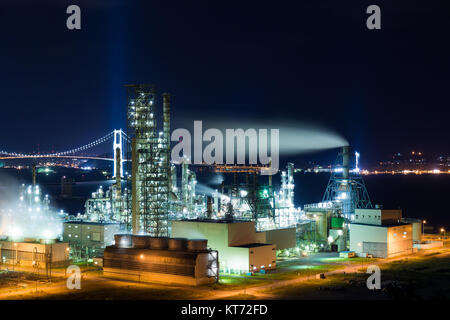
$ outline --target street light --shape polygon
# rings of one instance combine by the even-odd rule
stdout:
[[[422,223],[422,233],[424,236],[424,225],[426,224],[426,220],[423,220]]]
[[[441,235],[442,233],[441,239],[443,239],[443,237],[445,230],[446,229],[442,228],[440,229]]]

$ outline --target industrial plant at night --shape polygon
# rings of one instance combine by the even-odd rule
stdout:
[[[102,277],[141,282],[195,286],[219,282],[222,275],[242,275],[269,274],[277,270],[278,263],[291,259],[318,253],[335,252],[346,258],[386,258],[412,254],[426,248],[441,248],[443,241],[423,240],[423,220],[403,218],[401,209],[391,210],[372,204],[359,167],[359,153],[354,151],[347,145],[338,150],[337,161],[332,168],[328,184],[324,185],[322,201],[298,207],[294,204],[295,193],[294,164],[288,161],[286,169],[274,175],[260,175],[265,166],[251,165],[201,164],[202,169],[231,178],[224,178],[217,189],[204,193],[198,191],[195,166],[186,155],[181,155],[181,164],[170,161],[171,142],[179,138],[171,135],[171,95],[166,93],[159,97],[153,85],[126,85],[128,131],[116,130],[111,134],[114,181],[106,191],[101,185],[85,202],[85,212],[75,215],[51,211],[47,194],[43,199],[36,177],[36,167],[33,167],[33,185],[20,187],[17,205],[2,216],[2,263],[13,268],[40,267],[49,275],[52,268],[65,267],[77,262],[89,262],[102,270]],[[26,222],[27,218],[37,222],[32,227]],[[162,109],[162,121],[158,122],[158,110]],[[62,181],[63,190],[67,183]],[[275,186],[274,179],[280,179]]]
[[[78,0],[71,4],[43,0],[39,5],[5,1],[0,25],[5,39],[0,54],[4,77],[0,128],[0,300],[146,300],[146,307],[105,306],[98,310],[145,310],[144,317],[163,310],[166,318],[239,316],[238,307],[242,305],[247,315],[263,319],[278,319],[278,309],[299,312],[312,308],[289,300],[394,300],[444,300],[450,298],[450,221],[445,201],[449,190],[450,157],[448,127],[448,46],[442,43],[450,29],[443,0],[432,4],[409,4],[408,9],[396,4],[345,4],[324,0],[319,4],[299,1],[282,4],[158,3],[154,2]],[[317,310],[328,310],[360,314],[348,303],[329,308],[322,304]],[[380,311],[371,305],[361,315]]]

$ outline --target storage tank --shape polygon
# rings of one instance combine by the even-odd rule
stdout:
[[[187,239],[185,238],[169,238],[168,243],[168,249],[171,250],[185,250],[186,248],[187,243]]]
[[[150,238],[150,248],[153,249],[167,249],[168,245],[168,238],[160,237],[154,237]]]
[[[126,234],[118,234],[114,235],[115,242],[115,246],[119,248],[129,248],[133,247],[132,239],[132,235]]]
[[[205,239],[192,239],[187,241],[187,247],[188,251],[202,251],[207,250],[207,240]]]
[[[148,248],[150,245],[150,236],[140,235],[134,235],[133,234],[132,239],[133,248]]]

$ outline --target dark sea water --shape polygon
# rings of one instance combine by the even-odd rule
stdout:
[[[448,230],[450,226],[450,175],[430,175],[376,175],[364,176],[365,183],[373,204],[380,204],[386,209],[402,208],[404,217],[427,219],[427,225],[432,225],[436,228],[444,227]],[[52,205],[57,208],[73,214],[84,211],[84,202],[101,184],[105,190],[115,181],[111,180],[76,182],[73,186],[73,198],[65,199],[59,197],[61,190],[59,182],[60,177],[56,177],[53,182],[47,181],[41,184],[44,192],[49,194],[52,199]],[[295,183],[295,205],[300,206],[309,203],[321,202],[322,198],[329,179],[329,174],[298,173],[294,175]],[[218,176],[214,174],[197,174],[199,191],[215,189],[224,177],[227,184],[231,175],[225,176]],[[10,179],[5,179],[0,173],[0,194],[14,187]],[[32,182],[28,174],[21,178],[21,182]],[[272,179],[275,186],[279,186],[279,174]],[[17,180],[21,176],[12,178]]]

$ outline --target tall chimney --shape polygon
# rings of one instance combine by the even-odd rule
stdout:
[[[163,135],[164,140],[167,145],[166,156],[164,160],[167,167],[167,174],[168,184],[169,190],[172,190],[174,182],[176,185],[176,181],[172,181],[172,177],[171,170],[173,169],[170,165],[170,144],[171,140],[170,131],[170,93],[163,93]]]
[[[350,146],[344,146],[342,150],[342,154],[343,162],[342,164],[343,168],[343,177],[344,179],[348,179],[349,177],[349,168],[350,150]]]
[[[137,145],[136,138],[133,138],[132,141],[132,224],[133,234],[138,234],[140,229],[140,203],[138,200],[137,177],[138,173],[138,152],[136,149]]]
[[[163,96],[163,134],[167,144],[168,144],[168,148],[170,151],[170,95],[169,93],[165,93],[161,96]]]
[[[34,164],[32,168],[32,182],[34,188],[36,185],[36,165]]]
[[[207,215],[206,213],[207,219],[211,219],[212,217],[213,205],[211,197],[208,196],[207,199]]]

